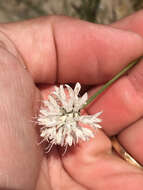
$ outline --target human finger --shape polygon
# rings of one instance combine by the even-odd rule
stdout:
[[[142,127],[143,121],[142,117],[141,119],[140,119],[131,125],[127,126],[129,127],[127,128],[120,133],[119,133],[117,137],[119,142],[130,155],[138,162],[142,165],[143,165],[143,148],[142,150],[143,144],[143,139],[142,137],[143,131]]]
[[[135,59],[141,55],[143,51],[143,42],[141,37],[136,34],[129,32],[127,32],[107,26],[98,25],[75,19],[66,17],[60,17],[55,16],[51,17],[43,17],[36,19],[26,21],[7,24],[2,24],[0,29],[12,40],[23,57],[23,58],[36,83],[53,83],[57,82],[64,83],[73,83],[79,81],[80,83],[91,84],[98,84],[108,80],[132,60]]]
[[[122,132],[118,134],[118,139],[121,144],[136,160],[142,164],[143,164],[143,156],[142,145],[143,143],[141,135],[142,133],[142,113],[139,118],[138,116],[138,119],[128,125],[127,126]],[[143,19],[143,11],[141,10],[131,15],[112,24],[113,27],[130,31],[135,32],[140,35],[143,36],[143,29],[142,25]],[[139,64],[130,72],[129,77],[131,80],[133,85],[136,90],[136,91],[140,96],[142,99],[142,84],[143,78],[142,80],[143,72],[142,74],[143,69],[143,65]],[[135,104],[137,103],[133,101],[131,104],[133,105],[134,103],[135,110],[137,105],[138,105],[138,109],[140,109],[141,105]]]
[[[143,25],[142,27],[143,19],[143,10],[139,10],[141,11],[136,12],[133,14],[118,21],[110,25],[112,26],[112,27],[120,29],[129,31],[134,32],[142,36],[143,36]]]
[[[102,110],[103,114],[101,115],[103,128],[106,133],[110,136],[118,134],[120,132],[127,127],[132,123],[138,120],[143,115],[143,111],[142,84],[142,73],[143,61],[141,60],[139,64],[135,67],[126,75],[122,77],[117,81],[109,88],[102,94],[92,103],[88,106],[87,110],[89,114],[93,114]],[[89,96],[95,93],[98,90],[95,88],[91,88],[93,89],[89,91]]]
[[[132,84],[133,87],[136,92],[136,94],[139,98],[141,100],[138,102],[138,99],[137,101],[136,96],[134,96],[130,104],[132,108],[132,113],[134,113],[132,117],[136,117],[136,119],[132,120],[132,122],[128,123],[129,124],[125,126],[127,127],[121,131],[118,135],[118,138],[121,144],[136,160],[142,164],[143,164],[143,151],[142,147],[143,145],[142,136],[141,136],[143,131],[142,130],[142,126],[143,120],[142,122],[143,111],[142,109],[143,93],[142,85],[143,81],[143,62],[140,63],[129,72],[128,77],[128,78]],[[140,115],[137,117],[136,113],[137,114],[140,109]],[[137,104],[139,103],[140,102],[140,104]],[[129,92],[130,94],[130,91]]]
[[[117,190],[124,189],[141,189],[141,188],[143,184],[143,172],[135,167],[134,167],[123,160],[119,158],[119,157],[112,153],[111,148],[111,142],[103,132],[99,130],[97,130],[95,136],[95,138],[87,142],[84,142],[77,146],[73,148],[73,152],[71,149],[65,156],[61,157],[64,167],[68,172],[72,178],[82,185],[88,189],[99,189],[106,190],[108,185],[109,190],[110,189],[114,189],[116,188]]]

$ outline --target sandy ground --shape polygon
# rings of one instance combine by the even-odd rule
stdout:
[[[0,0],[0,22],[8,22],[22,20],[30,18],[37,17],[41,15],[57,14],[70,15],[68,16],[80,17],[80,16],[79,12],[74,10],[73,6],[80,7],[82,2],[85,2],[82,0]],[[100,4],[99,8],[97,12],[97,22],[100,23],[107,24],[119,19],[134,12],[133,4],[134,6],[135,2],[135,1],[138,2],[139,7],[143,6],[143,0],[105,0],[100,0]]]
[[[70,0],[66,0],[68,1],[62,0],[0,0],[0,22],[6,22],[22,20],[30,18],[37,17],[42,15],[61,14],[74,16],[74,10],[71,5],[71,3],[76,4],[74,5],[79,5],[80,0],[74,0],[76,1]]]

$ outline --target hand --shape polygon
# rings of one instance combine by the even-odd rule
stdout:
[[[1,24],[0,30],[8,36],[1,34],[0,62],[0,86],[1,90],[0,113],[1,117],[0,140],[0,187],[3,189],[46,190],[57,189],[80,190],[91,189],[104,190],[111,189],[141,190],[143,185],[143,172],[124,161],[112,152],[110,136],[114,135],[118,135],[120,142],[133,157],[143,165],[142,134],[143,96],[142,84],[143,80],[142,74],[143,66],[142,61],[125,76],[121,78],[114,84],[86,110],[90,115],[103,109],[102,120],[103,131],[98,129],[95,138],[86,143],[82,143],[72,149],[65,156],[61,156],[55,148],[49,154],[45,155],[41,147],[37,146],[38,138],[38,126],[35,126],[31,119],[38,113],[40,102],[40,93],[44,99],[56,83],[74,83],[78,81],[86,86],[93,85],[92,89],[89,90],[89,95],[93,94],[97,89],[101,85],[110,79],[131,61],[137,58],[143,54],[143,31],[139,26],[143,19],[143,12],[140,12],[115,24],[112,27],[97,25],[86,22],[65,17],[55,17],[41,18],[22,22],[7,24]],[[30,73],[23,68],[25,63]],[[136,32],[137,33],[125,31],[126,28]],[[33,80],[39,89],[34,85]],[[18,51],[15,50],[14,44]]]

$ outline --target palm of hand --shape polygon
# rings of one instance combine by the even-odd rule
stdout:
[[[67,155],[62,156],[61,151],[55,148],[46,156],[45,154],[43,157],[42,165],[40,173],[40,177],[38,183],[37,189],[47,188],[52,189],[76,189],[80,190],[89,189],[116,189],[133,189],[141,189],[143,184],[143,174],[141,170],[134,167],[129,164],[121,159],[116,153],[112,151],[112,147],[110,139],[110,135],[98,130],[96,133],[95,139],[93,139],[88,142],[81,143],[75,147],[71,148],[66,154]],[[124,133],[119,136],[121,139],[126,137],[126,133],[133,135],[132,133],[136,133],[136,130],[131,131],[134,126],[130,126],[129,132],[124,131]],[[132,142],[130,146],[131,151],[135,151],[134,155],[140,159],[142,158],[142,151],[141,149],[137,151],[131,147]],[[46,89],[41,89],[42,95],[46,98],[50,91],[47,86]],[[140,121],[136,124],[137,132],[140,128]],[[92,112],[95,105],[91,107],[86,110]],[[108,94],[101,98],[106,98],[110,92]],[[141,138],[141,136],[138,135],[138,138]],[[98,100],[98,104],[101,102]],[[50,85],[50,89],[52,88]],[[116,135],[116,131],[114,134]]]
[[[123,77],[100,97],[99,99],[86,110],[90,114],[98,112],[96,111],[104,110],[103,123],[104,132],[99,130],[96,133],[96,137],[89,142],[81,143],[77,146],[71,149],[65,156],[61,156],[56,148],[47,155],[43,155],[41,148],[36,146],[38,141],[37,132],[30,119],[38,112],[40,101],[40,92],[45,98],[52,87],[46,84],[45,88],[39,87],[40,91],[36,88],[31,77],[19,64],[16,58],[2,48],[1,49],[1,62],[5,62],[1,66],[1,83],[2,92],[1,95],[1,121],[2,125],[1,130],[1,153],[2,155],[0,164],[1,172],[1,187],[7,187],[25,189],[33,189],[36,185],[36,190],[55,189],[82,189],[118,189],[142,189],[143,183],[143,172],[120,159],[117,155],[112,153],[111,148],[110,136],[118,134],[120,140],[132,155],[141,163],[143,162],[141,130],[142,116],[143,111],[140,105],[143,104],[142,97],[142,92],[140,87],[142,79],[139,74],[142,69],[142,62],[132,71],[128,75]],[[55,30],[57,27],[57,19],[63,27],[59,27],[59,34],[55,32],[58,43],[57,48],[61,49],[58,55],[59,68],[58,71],[58,81],[63,83],[80,81],[85,84],[102,84],[118,71],[131,60],[141,55],[143,49],[141,37],[128,33],[104,28],[96,27],[91,24],[86,23],[79,21],[73,21],[72,19],[62,18],[62,22],[56,18],[55,21]],[[5,31],[15,42],[27,63],[29,63],[28,67],[36,83],[52,83],[55,71],[52,65],[48,67],[44,62],[46,57],[50,58],[50,63],[56,61],[46,54],[47,50],[43,44],[43,50],[40,49],[43,58],[37,56],[39,53],[39,47],[34,50],[36,58],[27,50],[32,47],[24,48],[31,45],[25,43],[25,47],[20,41],[21,37],[16,35],[19,30],[19,23],[12,26],[5,26]],[[63,35],[60,31],[67,24],[73,22],[75,29],[81,31],[84,27],[85,32],[81,32],[76,45],[71,40],[70,32],[74,32],[74,27],[69,27],[69,31],[65,31],[68,42],[70,41],[73,51],[64,46],[65,41],[59,42]],[[123,56],[115,55],[110,55],[105,52],[99,53],[98,48],[102,49],[103,46],[111,51],[122,47],[120,40],[125,40],[128,35],[127,45],[128,49],[126,51],[125,43],[120,53]],[[92,31],[95,27],[97,37],[100,30],[103,32],[102,36],[107,34],[109,41],[112,39],[116,40],[118,47],[100,39],[100,42],[96,41],[96,35]],[[83,42],[79,38],[90,31],[92,38],[86,37],[84,43],[91,45],[87,47],[83,46]],[[100,63],[100,73],[97,73],[97,55],[95,55],[95,49],[99,55],[98,60]],[[93,69],[86,66],[85,58],[89,63],[93,63]],[[29,24],[34,27],[32,29],[37,25],[37,21],[33,21]],[[117,63],[116,68],[113,64],[110,68],[110,60]],[[94,40],[98,43],[99,47],[94,43],[90,44],[90,39]],[[89,90],[89,94],[93,94],[97,87]],[[134,146],[138,139],[140,142],[140,147]],[[83,49],[82,55],[76,51],[81,48]],[[107,68],[101,66],[106,60]],[[31,31],[25,36],[31,38]],[[49,38],[46,33],[44,34],[47,39],[47,44]],[[36,70],[33,65],[37,61]],[[118,33],[121,39],[115,37]],[[13,87],[8,89],[7,84]],[[48,31],[48,29],[43,28],[43,31]],[[131,48],[131,44],[137,46]],[[79,70],[83,72],[79,76]],[[40,61],[43,67],[39,66]],[[27,24],[23,25],[25,29]],[[100,54],[104,54],[103,58]],[[88,56],[90,52],[90,59]],[[95,71],[97,75],[95,78]]]

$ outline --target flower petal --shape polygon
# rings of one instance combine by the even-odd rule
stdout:
[[[94,124],[92,125],[95,129],[99,128],[102,128],[102,126],[98,124]]]
[[[53,105],[49,102],[49,100],[45,101],[43,101],[44,105],[44,106],[48,107],[49,111],[53,112],[54,110],[55,112],[55,109]]]
[[[90,138],[88,137],[93,138],[94,136],[94,134],[90,129],[82,127],[84,128],[82,128],[83,134],[87,137],[85,138]]]
[[[93,115],[96,117],[100,116],[103,112],[104,111],[99,111],[101,112],[97,112],[96,114]]]
[[[73,138],[72,135],[68,134],[66,138],[65,139],[65,145],[72,146],[73,142]]]
[[[79,96],[78,95],[81,89],[81,86],[79,82],[77,82],[75,86],[74,91],[75,96]]]
[[[79,141],[79,139],[83,140],[84,142],[86,140],[85,136],[82,130],[81,131],[81,127],[77,127],[76,130],[74,130],[75,135],[76,139],[76,143],[80,142]]]
[[[68,112],[71,112],[73,110],[74,98],[74,92],[72,88],[68,85],[65,85],[68,91],[70,98],[69,96],[68,103]]]
[[[56,144],[61,145],[62,144],[63,132],[63,128],[62,127],[60,128],[59,129],[56,135]]]
[[[61,99],[65,101],[66,100],[66,96],[63,85],[60,85],[60,93]]]
[[[86,102],[88,98],[88,94],[86,92],[81,98],[80,97],[76,103],[75,101],[74,107],[74,111],[77,112],[81,109]]]
[[[52,104],[55,109],[55,111],[56,109],[58,113],[60,109],[60,107],[54,97],[53,97],[49,95],[48,98],[49,98],[49,102]]]

